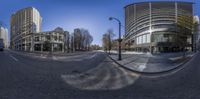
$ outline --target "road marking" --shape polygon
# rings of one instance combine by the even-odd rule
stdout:
[[[18,61],[20,61],[18,59],[11,55],[9,55],[13,60]]]
[[[43,58],[47,58],[47,56],[42,54],[41,53],[39,57],[45,59]],[[37,56],[36,55],[36,57],[37,57]]]
[[[134,73],[127,71],[111,61],[109,62],[105,61],[104,63],[104,61],[101,63],[96,67],[89,70],[88,71],[76,74],[67,74],[61,75],[61,77],[64,81],[67,84],[73,87],[77,88],[81,90],[117,90],[128,86],[134,84],[137,79],[141,76]],[[101,74],[104,73],[103,75]],[[108,66],[105,66],[106,65]]]
[[[97,54],[96,52],[95,54],[94,54],[88,58],[90,59],[94,58]]]
[[[56,56],[51,57],[54,59],[52,60],[58,60]]]
[[[143,71],[146,67],[146,62],[145,64],[139,65],[138,69],[139,71]]]

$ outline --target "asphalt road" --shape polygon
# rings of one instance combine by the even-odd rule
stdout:
[[[130,71],[125,70],[117,65],[109,59],[108,59],[104,53],[98,52],[91,54],[84,55],[79,57],[71,58],[66,58],[67,61],[62,61],[56,60],[35,58],[24,56],[6,51],[0,53],[0,99],[199,99],[200,97],[200,53],[194,56],[192,60],[186,64],[183,69],[176,72],[164,75],[150,76],[136,74]]]

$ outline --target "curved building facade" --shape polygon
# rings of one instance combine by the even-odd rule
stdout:
[[[41,32],[41,27],[42,19],[38,10],[32,7],[28,7],[20,10],[13,14],[12,14],[10,22],[11,28],[10,26],[11,36],[11,47],[16,50],[29,51],[31,50],[31,46],[30,48],[31,42],[31,36],[28,34],[39,32]]]
[[[9,44],[8,46],[8,29],[2,26],[0,26],[0,39],[3,39],[4,40],[4,44],[5,48],[8,48]]]
[[[192,28],[193,22],[193,3],[189,2],[165,2],[161,1],[163,2],[144,2],[131,4],[126,6],[125,9],[125,39],[126,45],[130,49],[136,51],[142,51],[155,53],[158,52],[171,52],[182,51],[186,49],[188,50],[192,50]]]

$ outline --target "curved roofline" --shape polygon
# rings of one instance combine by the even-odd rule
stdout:
[[[137,2],[129,4],[124,7],[125,8],[132,5],[136,4],[149,3],[157,3],[161,2],[160,3],[167,2],[170,3],[168,2],[174,3],[172,2],[176,3],[174,2],[181,3],[187,3],[194,4],[194,2],[191,2],[187,1],[189,2],[185,1],[145,1],[141,2]]]

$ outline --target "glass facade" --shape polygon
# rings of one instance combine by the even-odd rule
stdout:
[[[187,46],[188,50],[192,50],[192,33],[193,7],[193,3],[187,2],[140,2],[142,3],[137,3],[131,4],[125,7],[125,41],[128,46],[132,49],[138,51],[143,51],[143,49],[153,52],[165,52],[182,51],[183,48]],[[165,50],[160,50],[158,49],[163,49]]]

